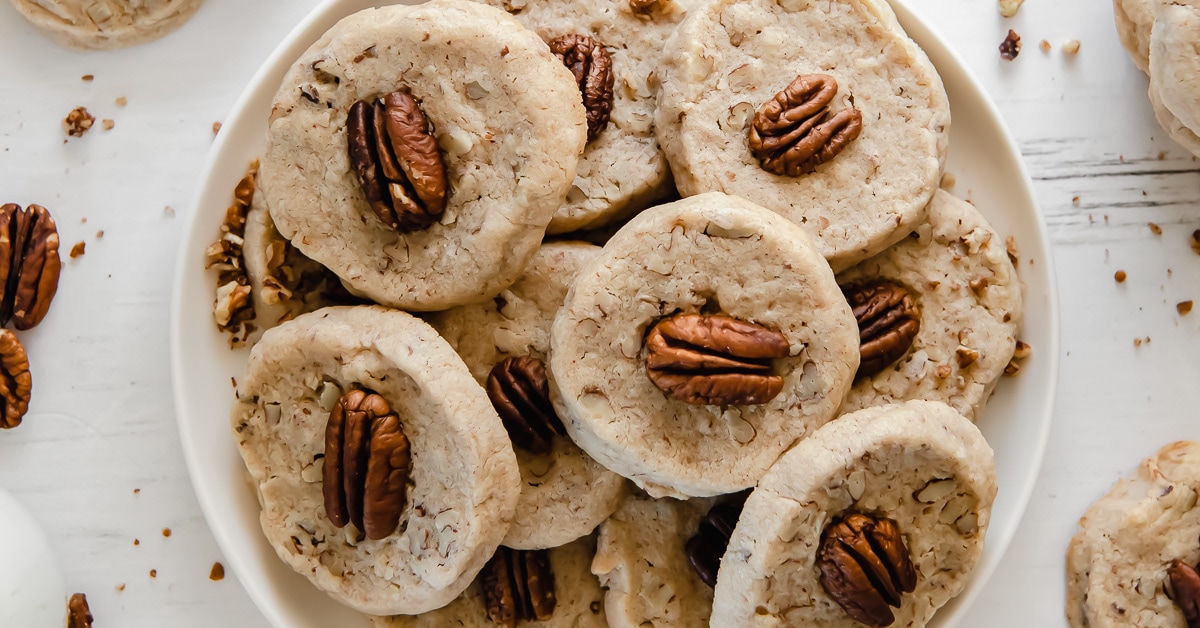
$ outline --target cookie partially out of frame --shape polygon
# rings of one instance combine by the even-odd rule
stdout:
[[[468,587],[507,532],[520,491],[518,467],[507,434],[486,396],[455,352],[426,324],[407,313],[376,306],[326,308],[270,329],[253,349],[244,375],[238,379],[238,399],[230,413],[234,434],[262,510],[260,519],[264,534],[283,562],[340,602],[362,612],[380,615],[421,613],[447,605]],[[375,541],[353,523],[340,527],[332,523],[325,492],[330,417],[340,398],[355,389],[379,394],[395,413],[408,440],[411,467],[403,484],[406,498],[395,531]],[[371,469],[363,482],[370,488]],[[372,453],[371,463],[382,462]]]
[[[1151,36],[1149,65],[1150,83],[1149,93],[1158,121],[1171,137],[1195,155],[1200,156],[1200,47],[1196,46],[1200,38],[1200,0],[1175,0],[1157,3],[1154,10],[1154,23]]]
[[[414,311],[435,311],[491,298],[515,281],[539,245],[552,216],[565,199],[586,139],[585,115],[578,87],[569,71],[540,38],[502,10],[466,0],[433,0],[421,5],[371,8],[343,19],[302,55],[286,76],[273,104],[267,147],[260,172],[276,228],[304,254],[331,269],[354,292],[382,304]],[[447,183],[444,209],[429,226],[401,231],[385,222],[369,202],[349,156],[348,119],[352,106],[406,90],[419,106],[441,156]]]
[[[1154,23],[1154,5],[1158,0],[1113,0],[1114,15],[1117,32],[1121,43],[1136,66],[1144,72],[1149,73],[1150,45],[1151,34]]]
[[[1135,626],[1142,628],[1178,628],[1186,625],[1184,615],[1172,597],[1168,571],[1172,563],[1177,560],[1194,569],[1200,559],[1200,509],[1196,506],[1200,491],[1200,443],[1181,441],[1166,446],[1139,465],[1132,475],[1117,482],[1110,492],[1093,504],[1079,521],[1079,528],[1071,542],[1066,555],[1067,596],[1066,611],[1071,628],[1113,628]]]
[[[17,11],[41,31],[61,45],[72,48],[101,50],[126,47],[144,43],[158,39],[177,29],[192,17],[204,0],[10,0]]]

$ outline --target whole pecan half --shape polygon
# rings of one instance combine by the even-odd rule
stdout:
[[[773,371],[772,360],[786,358],[791,349],[783,333],[721,315],[681,314],[661,321],[652,328],[646,340],[646,368],[649,379],[660,389],[683,402],[695,405],[753,405],[767,403],[782,391],[784,379]]]
[[[852,514],[830,526],[823,532],[817,560],[820,583],[833,600],[853,619],[869,626],[880,627],[891,625],[895,619],[891,607],[901,607],[901,594],[913,592],[917,583],[917,574],[897,524],[888,518],[877,519],[863,514]]]
[[[390,93],[374,102],[360,101],[350,108],[347,123],[347,140],[350,160],[368,202],[375,213],[384,223],[403,234],[423,229],[436,222],[445,208],[448,195],[448,178],[445,164],[428,121],[416,100],[405,89]]]
[[[1170,564],[1167,572],[1170,585],[1171,597],[1182,612],[1187,623],[1187,628],[1200,628],[1200,576],[1196,569],[1181,560],[1177,559]]]
[[[596,139],[609,123],[614,100],[613,87],[615,82],[611,57],[605,47],[593,37],[581,34],[569,34],[557,38],[549,42],[550,49],[570,70],[579,86],[586,112],[588,131],[588,142]]]
[[[764,169],[775,174],[794,177],[813,172],[819,165],[830,161],[861,133],[863,122],[861,111],[853,107],[843,109],[831,117],[829,106],[838,90],[837,81],[832,76],[821,74],[799,76],[786,88],[757,110],[749,130],[749,147]]]
[[[76,593],[71,596],[68,602],[68,607],[67,628],[92,628],[93,624],[94,618],[90,610],[86,595],[82,593]]]
[[[517,550],[501,546],[485,566],[480,575],[488,617],[497,624],[511,628],[516,626],[518,621],[547,621],[552,617],[556,605],[555,582],[547,550]]]
[[[920,330],[921,318],[914,299],[907,289],[897,283],[880,279],[866,283],[842,287],[843,293],[852,309],[860,331],[860,349],[861,357],[857,378],[870,377],[882,371],[908,352]]]
[[[411,473],[411,449],[399,418],[380,395],[365,390],[350,390],[339,399],[332,410],[326,427],[323,478],[323,493],[326,515],[337,528],[352,524],[371,540],[379,540],[390,536],[397,528],[407,500],[407,483]]]
[[[549,386],[544,363],[537,358],[526,356],[507,358],[493,367],[486,381],[486,391],[514,444],[532,453],[545,455],[551,453],[553,437],[565,435],[565,430],[550,401]]]
[[[0,325],[6,325],[11,321],[17,330],[28,330],[40,323],[45,316],[56,293],[61,269],[61,260],[59,256],[59,238],[55,222],[46,208],[35,204],[24,209],[14,204],[5,204],[0,209],[0,276],[4,281],[0,294]]]
[[[6,329],[0,329],[0,399],[3,403],[3,414],[0,418],[0,428],[11,429],[19,426],[28,409],[31,397],[32,384],[27,352],[13,331]]]
[[[736,495],[731,501],[714,505],[700,523],[697,534],[691,537],[685,545],[685,552],[691,566],[700,579],[710,587],[715,587],[720,564],[745,504],[749,491]]]

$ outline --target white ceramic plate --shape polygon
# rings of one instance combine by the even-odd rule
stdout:
[[[258,72],[223,126],[207,165],[180,250],[173,299],[171,340],[174,392],[181,439],[196,493],[209,523],[232,568],[268,620],[278,628],[366,625],[357,615],[316,590],[308,581],[285,567],[265,541],[259,526],[259,509],[231,434],[228,413],[233,397],[230,379],[241,374],[247,352],[229,350],[226,338],[217,331],[212,318],[215,278],[203,269],[203,249],[216,238],[233,190],[249,163],[262,153],[272,99],[289,65],[341,18],[379,3],[368,0],[326,0],[299,25]],[[1027,287],[1025,326],[1021,336],[1036,350],[1018,377],[1003,381],[979,424],[996,453],[999,490],[984,556],[967,591],[938,614],[932,626],[953,627],[990,576],[1017,529],[1041,463],[1051,419],[1058,369],[1058,314],[1050,248],[1023,162],[994,105],[961,61],[931,29],[899,0],[892,0],[898,16],[911,37],[923,47],[942,75],[952,106],[953,121],[948,169],[957,177],[956,193],[973,199],[1001,234],[1015,236],[1022,254],[1018,270]]]

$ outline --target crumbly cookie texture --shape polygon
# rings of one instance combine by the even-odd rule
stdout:
[[[604,603],[610,627],[619,628],[640,628],[647,625],[683,628],[700,628],[708,626],[712,600],[712,589],[702,582],[690,566],[684,548],[689,538],[696,535],[700,522],[716,499],[696,499],[685,501],[665,499],[656,500],[636,491],[628,497],[617,511],[600,526],[598,549],[591,568],[606,591]]]
[[[59,44],[71,48],[90,50],[99,50],[121,48],[149,42],[160,38],[177,29],[190,19],[200,7],[204,0],[11,0],[14,7],[32,24]]]
[[[493,367],[507,358],[530,356],[546,362],[549,353],[551,324],[580,268],[600,252],[600,247],[580,242],[545,243],[534,256],[521,279],[491,302],[457,308],[431,316],[428,321],[454,347],[480,383],[485,383]],[[560,546],[590,533],[615,510],[625,492],[626,480],[599,465],[566,436],[553,438],[553,452],[541,456],[515,446],[521,472],[522,490],[513,524],[503,542],[505,546],[521,549],[535,549]]]
[[[669,168],[655,138],[653,117],[660,80],[657,67],[663,44],[691,7],[699,4],[699,0],[657,0],[651,3],[622,0],[485,0],[487,4],[505,9],[548,41],[566,35],[577,33],[593,36],[605,46],[613,60],[614,86],[614,106],[607,130],[587,144],[566,202],[559,208],[547,230],[555,234],[595,228],[629,216],[674,192]]]
[[[948,146],[950,108],[942,82],[928,58],[902,30],[887,3],[874,0],[719,0],[691,12],[667,44],[662,63],[663,82],[655,120],[658,138],[670,161],[679,190],[685,196],[713,190],[746,197],[804,227],[837,272],[878,253],[905,236],[925,218],[925,208],[938,187]],[[801,75],[830,74],[839,86],[829,107],[833,115],[853,106],[862,112],[862,133],[831,160],[798,177],[776,175],[764,169],[750,149],[748,137],[756,111]]]
[[[1142,463],[1131,476],[1117,482],[1110,492],[1091,506],[1083,517],[1067,551],[1067,618],[1073,628],[1112,628],[1134,626],[1142,628],[1174,628],[1186,625],[1183,614],[1167,593],[1167,568],[1173,560],[1180,559],[1193,566],[1200,560],[1200,512],[1197,501],[1200,490],[1200,443],[1183,441],[1170,444]]]
[[[304,254],[333,270],[353,291],[382,304],[417,311],[434,311],[491,298],[515,281],[542,240],[546,226],[568,192],[586,140],[586,123],[579,90],[571,74],[540,38],[502,10],[463,0],[435,0],[415,6],[391,6],[365,10],[342,20],[306,52],[287,75],[275,101],[261,174],[275,226]],[[430,122],[449,176],[449,198],[440,220],[427,228],[403,234],[383,223],[369,206],[348,156],[347,112],[357,101],[379,97],[407,87]]]
[[[1196,42],[1200,40],[1200,0],[1176,0],[1157,4],[1154,11],[1154,23],[1150,40],[1149,72],[1150,76],[1150,96],[1159,122],[1172,138],[1196,155],[1200,155],[1200,54]]]
[[[1020,281],[1007,254],[1004,237],[996,233],[974,206],[940,190],[929,208],[929,222],[915,229],[912,236],[873,258],[838,276],[839,285],[850,286],[880,279],[895,281],[909,290],[921,311],[921,327],[907,354],[882,372],[856,381],[841,411],[850,412],[872,406],[914,399],[944,402],[971,420],[978,417],[1013,356],[1023,311]]]
[[[839,518],[852,512],[888,518],[897,523],[917,573],[916,590],[903,596],[892,627],[923,627],[938,609],[962,590],[981,553],[996,492],[993,453],[976,426],[947,406],[936,402],[915,401],[859,411],[832,422],[796,446],[775,465],[749,497],[722,560],[715,590],[711,626],[860,626],[833,600],[818,580],[818,550],[824,529]]]
[[[1149,73],[1150,44],[1152,28],[1154,23],[1154,3],[1158,0],[1113,0],[1114,14],[1117,32],[1121,43],[1136,66],[1144,72]]]
[[[655,496],[710,496],[734,492],[753,485],[788,447],[831,419],[849,388],[860,359],[857,324],[829,268],[803,230],[774,213],[736,197],[711,192],[648,210],[633,219],[582,269],[554,323],[551,335],[551,368],[559,412],[570,435],[581,448],[606,467],[630,479]],[[660,321],[678,314],[719,314],[784,334],[789,355],[774,362],[774,373],[784,378],[781,393],[760,405],[690,405],[662,391],[647,376],[645,339],[648,331]]]
[[[608,627],[603,606],[604,594],[597,579],[588,569],[595,551],[595,537],[589,536],[548,551],[554,580],[556,603],[552,617],[544,621],[521,621],[518,626],[533,628],[545,628],[569,626],[573,628],[604,628]],[[373,628],[443,628],[447,626],[466,628],[493,628],[497,625],[488,618],[482,583],[478,579],[460,597],[446,607],[417,616],[372,617]]]
[[[380,615],[422,613],[448,604],[466,589],[507,533],[520,491],[518,466],[505,430],[484,393],[455,352],[426,324],[408,314],[375,306],[329,308],[299,317],[267,332],[253,350],[244,375],[238,379],[238,399],[230,413],[234,433],[260,504],[262,529],[282,561],[339,601],[362,612]],[[381,394],[398,415],[411,446],[411,471],[407,502],[397,532],[379,541],[361,539],[352,525],[339,529],[326,518],[322,489],[326,425],[336,398],[357,386]]]

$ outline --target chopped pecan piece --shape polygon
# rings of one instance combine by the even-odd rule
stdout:
[[[897,524],[889,519],[878,519],[860,514],[852,514],[828,527],[822,535],[817,561],[820,583],[833,600],[853,619],[869,626],[882,627],[891,625],[896,620],[890,607],[900,608],[902,593],[912,593],[917,583],[917,574]]]
[[[255,191],[258,162],[252,162],[246,174],[235,187],[233,204],[227,208],[225,219],[221,227],[222,237],[206,249],[206,268],[216,270],[218,274],[214,318],[219,328],[231,334],[233,344],[244,341],[253,329],[252,324],[256,316],[249,278],[245,267],[243,249],[246,221]]]
[[[445,209],[449,190],[446,167],[429,122],[415,98],[403,89],[391,93],[374,102],[360,101],[351,107],[347,122],[349,158],[371,208],[384,223],[403,234],[426,228],[436,222]]]
[[[697,534],[690,538],[685,545],[685,552],[691,566],[699,578],[710,587],[715,587],[720,563],[739,519],[749,492],[745,492],[734,496],[733,500],[713,506],[701,522]]]
[[[351,523],[371,540],[378,540],[388,537],[398,528],[407,500],[407,485],[411,470],[411,450],[400,420],[380,395],[362,390],[353,390],[340,397],[332,409],[326,428],[323,479],[324,506],[330,522],[339,528]]]
[[[517,550],[501,546],[485,566],[480,575],[488,617],[497,624],[508,627],[515,627],[518,621],[546,621],[552,618],[556,605],[555,584],[548,550]]]
[[[852,309],[859,326],[861,359],[856,378],[870,377],[882,371],[908,352],[920,330],[920,312],[908,290],[899,284],[885,280],[876,280],[867,283],[843,287],[843,292]]]
[[[14,204],[0,205],[0,276],[4,282],[0,287],[0,325],[11,323],[17,330],[28,330],[40,323],[45,316],[56,293],[61,269],[61,260],[59,254],[59,238],[55,222],[46,208],[38,205],[31,205],[24,209]]]
[[[94,618],[90,611],[89,605],[85,594],[81,593],[76,593],[71,596],[68,603],[68,607],[67,628],[92,628],[93,624]]]
[[[580,34],[569,34],[552,40],[549,44],[551,50],[566,66],[572,73],[579,87],[586,112],[588,131],[588,142],[596,139],[609,123],[614,101],[613,89],[615,80],[611,57],[605,47],[598,41],[592,37]]]
[[[486,390],[492,403],[503,422],[514,444],[532,453],[544,455],[550,453],[554,436],[565,436],[565,430],[550,401],[549,386],[544,363],[539,359],[527,356],[507,358],[493,367],[486,381]]]
[[[1167,572],[1170,585],[1171,597],[1182,612],[1187,623],[1187,628],[1200,628],[1200,576],[1196,569],[1181,560],[1177,559],[1170,564]]]
[[[784,379],[773,371],[772,360],[789,357],[790,345],[782,333],[754,324],[719,315],[681,314],[661,321],[652,328],[646,341],[646,366],[648,377],[660,389],[683,402],[695,405],[754,405],[767,403],[782,391]]]
[[[795,177],[813,172],[819,165],[830,161],[860,135],[863,125],[861,110],[849,106],[832,115],[829,106],[838,90],[837,81],[832,76],[821,74],[799,76],[786,88],[758,109],[753,119],[749,133],[749,147],[764,169],[775,174]]]
[[[1011,61],[1015,59],[1019,54],[1022,46],[1020,36],[1014,30],[1009,29],[1005,39],[1004,39],[999,48],[1001,57],[1006,60]]]
[[[19,426],[29,407],[32,387],[28,359],[25,349],[13,331],[6,329],[0,329],[0,399],[3,403],[3,414],[0,418],[0,428],[11,429]]]

